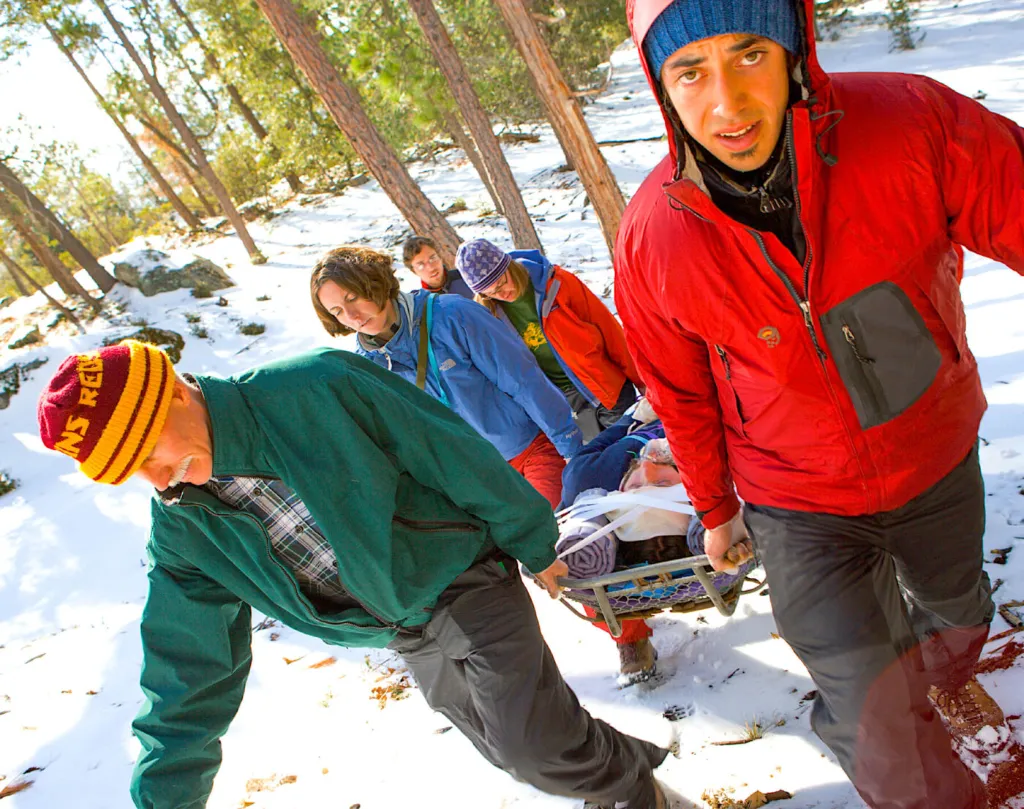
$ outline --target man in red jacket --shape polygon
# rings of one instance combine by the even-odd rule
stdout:
[[[812,30],[813,0],[629,0],[626,13],[668,128],[670,153],[633,197],[619,231],[616,252],[616,304],[652,407],[661,416],[685,486],[707,527],[706,551],[723,568],[743,550],[738,496],[746,502],[744,521],[766,569],[778,628],[808,668],[818,688],[811,724],[873,809],[979,809],[986,804],[984,785],[955,755],[950,733],[967,737],[988,723],[1006,731],[1001,712],[972,676],[994,609],[983,564],[984,492],[975,442],[985,402],[975,360],[966,342],[964,311],[959,291],[964,246],[1024,273],[1024,130],[927,77],[893,74],[826,74],[816,60]]]

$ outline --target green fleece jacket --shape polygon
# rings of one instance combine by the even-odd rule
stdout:
[[[130,789],[138,809],[199,809],[205,805],[221,758],[220,740],[240,705],[251,661],[251,607],[332,645],[384,647],[400,629],[425,623],[439,595],[458,575],[496,546],[538,572],[553,563],[557,529],[549,504],[505,462],[494,447],[448,409],[406,381],[349,352],[323,349],[257,368],[231,380],[196,377],[208,407],[213,434],[213,475],[279,477],[299,495],[336,553],[340,578],[346,589],[364,608],[321,615],[301,592],[294,576],[272,554],[268,535],[258,518],[229,508],[202,489],[186,485],[153,500],[148,596],[142,619],[144,705],[132,728],[143,746]]]

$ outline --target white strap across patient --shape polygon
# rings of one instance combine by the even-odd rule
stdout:
[[[567,556],[614,532],[617,539],[624,541],[638,541],[664,535],[686,535],[690,519],[696,515],[683,486],[679,484],[669,487],[643,487],[626,492],[617,491],[600,495],[578,497],[573,505],[557,513],[560,534],[567,535],[578,530],[580,524],[597,516],[605,515],[610,521],[607,525],[559,553],[559,559]]]

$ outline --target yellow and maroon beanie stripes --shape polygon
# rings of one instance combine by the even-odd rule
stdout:
[[[117,485],[136,472],[152,451],[163,428],[172,397],[175,373],[168,355],[158,347],[135,341],[126,341],[121,344],[70,357],[65,360],[40,396],[37,413],[43,444],[78,461],[82,472],[95,481]]]

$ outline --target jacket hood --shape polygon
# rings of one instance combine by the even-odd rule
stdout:
[[[793,0],[801,23],[802,37],[800,60],[794,78],[804,89],[804,98],[790,105],[802,103],[811,108],[820,107],[819,114],[827,108],[830,86],[828,74],[821,68],[817,55],[813,26],[815,0]],[[675,0],[627,0],[627,19],[633,40],[637,47],[644,72],[661,108],[667,131],[670,154],[674,164],[679,164],[680,133],[675,131],[672,120],[662,101],[657,77],[652,76],[642,45],[645,37],[656,19]]]
[[[553,271],[553,266],[547,258],[538,250],[516,250],[509,252],[510,257],[521,265],[527,272],[538,296],[543,297],[549,279]]]
[[[398,330],[384,346],[376,346],[366,340],[364,335],[357,333],[357,343],[360,350],[367,354],[397,355],[399,359],[403,359],[409,345],[408,340],[414,337],[414,330],[418,328],[419,322],[426,299],[430,293],[422,289],[410,292],[402,291],[398,292],[396,303],[396,310],[398,317]]]
[[[537,312],[543,322],[552,309],[561,281],[555,280],[549,284],[555,272],[555,267],[540,251],[534,250],[511,251],[509,255],[515,260],[527,271],[534,288]],[[587,390],[556,351],[556,356],[574,385],[581,391]],[[589,399],[593,399],[593,395],[587,394]]]

